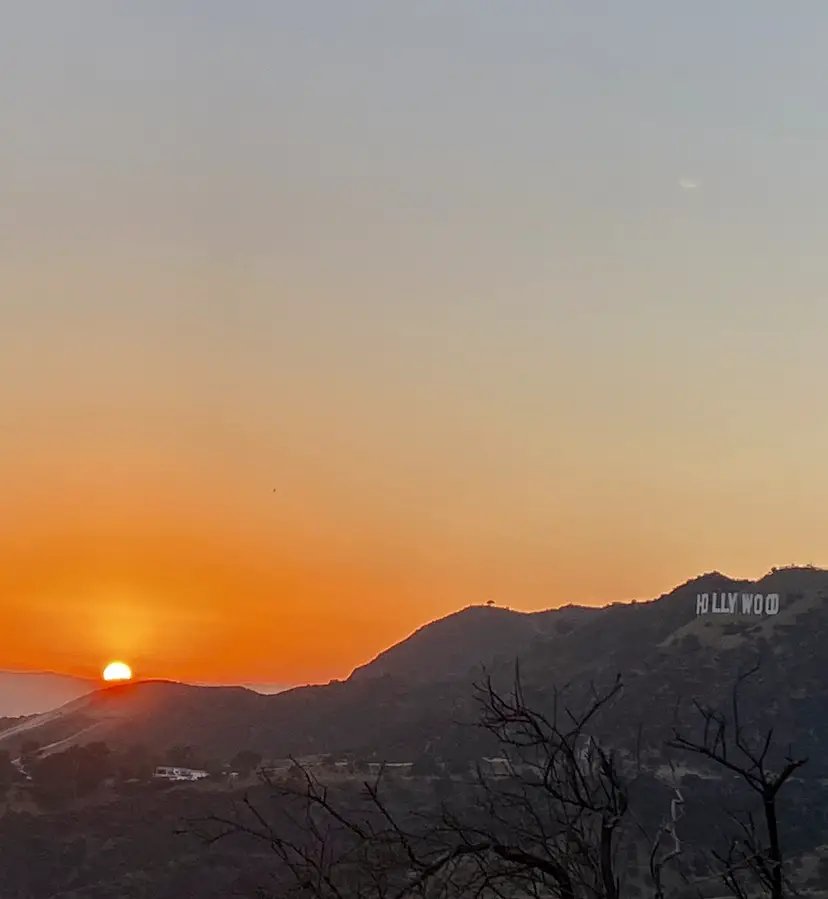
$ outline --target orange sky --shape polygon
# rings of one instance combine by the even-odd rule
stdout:
[[[142,676],[210,681],[295,683],[341,677],[426,621],[489,598],[519,609],[652,597],[707,569],[757,578],[775,564],[828,562],[828,429],[824,234],[828,228],[823,88],[828,65],[811,12],[785,13],[786,42],[770,9],[752,14],[749,42],[741,13],[721,8],[716,28],[691,4],[685,10],[540,3],[516,17],[510,7],[472,3],[363,4],[232,4],[163,3],[74,5],[18,4],[0,34],[0,106],[5,112],[0,188],[0,659],[2,666],[96,674],[107,660],[122,656]]]
[[[137,460],[123,461],[112,472],[93,471],[84,479],[80,464],[63,471],[43,466],[3,486],[9,512],[0,557],[0,592],[5,626],[0,634],[0,654],[6,667],[43,668],[93,676],[110,657],[128,660],[140,676],[219,682],[256,681],[291,684],[346,676],[350,670],[427,620],[488,597],[520,609],[537,609],[568,602],[598,602],[655,595],[694,574],[719,565],[723,540],[741,565],[729,569],[735,574],[761,575],[784,526],[739,532],[714,510],[709,514],[686,493],[654,497],[645,480],[612,489],[611,483],[558,485],[559,504],[520,529],[526,509],[510,507],[502,490],[446,486],[429,497],[402,496],[398,506],[370,491],[370,472],[350,483],[326,484],[322,474],[282,477],[239,467],[232,477],[185,477],[183,472],[145,472]],[[762,500],[740,506],[735,495],[729,505],[751,520],[763,520]]]

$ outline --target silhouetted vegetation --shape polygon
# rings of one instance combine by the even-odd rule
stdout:
[[[102,743],[92,743],[85,746],[74,746],[62,752],[55,752],[32,762],[28,768],[32,783],[32,794],[38,803],[47,807],[64,804],[72,800],[85,797],[95,792],[112,773],[113,763],[109,749]]]
[[[704,734],[700,743],[677,733],[672,743],[677,750],[698,754],[723,771],[739,774],[762,799],[770,838],[766,847],[755,829],[745,831],[751,840],[729,844],[739,850],[723,856],[678,838],[676,811],[685,801],[677,789],[668,806],[672,784],[658,781],[637,756],[617,749],[597,738],[601,719],[623,693],[620,677],[602,692],[596,690],[580,712],[567,703],[565,694],[554,689],[548,715],[529,707],[519,676],[511,692],[503,694],[488,680],[478,694],[482,704],[482,726],[500,745],[500,774],[478,767],[474,778],[449,779],[452,789],[441,792],[437,803],[380,776],[357,792],[352,785],[334,787],[319,780],[313,771],[295,762],[283,780],[266,779],[268,793],[244,795],[230,815],[212,814],[189,823],[208,845],[230,840],[234,846],[264,847],[274,855],[272,896],[295,895],[312,899],[404,899],[409,896],[548,896],[557,899],[623,899],[648,893],[659,899],[688,890],[704,896],[703,886],[718,883],[737,899],[759,896],[781,899],[786,895],[776,797],[805,760],[793,759],[775,774],[766,768],[773,732],[761,737],[758,752],[750,748],[735,690],[731,721],[719,712],[704,710]],[[420,758],[411,773],[431,777],[440,766]],[[733,760],[727,751],[730,725],[733,745],[746,761]],[[706,837],[718,816],[708,808]]]
[[[5,799],[17,775],[17,771],[12,762],[10,754],[5,750],[0,750],[0,799]]]
[[[675,748],[700,756],[741,779],[760,800],[763,828],[759,828],[752,813],[737,821],[739,833],[732,837],[725,854],[714,853],[715,859],[721,864],[722,880],[735,896],[745,899],[755,895],[757,890],[773,899],[784,899],[786,878],[777,799],[781,790],[795,773],[807,763],[807,759],[786,753],[781,759],[774,757],[773,728],[752,737],[747,733],[742,719],[739,690],[743,683],[760,669],[755,665],[738,677],[733,692],[730,716],[710,707],[698,707],[703,723],[702,735],[694,739],[678,731],[670,744]]]

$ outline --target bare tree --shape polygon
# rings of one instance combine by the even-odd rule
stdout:
[[[427,815],[401,815],[381,789],[381,777],[362,786],[360,802],[335,794],[304,768],[302,781],[269,782],[271,803],[266,811],[247,796],[230,815],[190,823],[209,841],[244,835],[268,847],[280,861],[278,893],[287,893],[286,874],[299,895],[321,899],[348,899],[353,896],[398,899],[414,895],[508,895],[544,896],[553,899],[620,899],[623,890],[617,857],[625,820],[631,830],[640,826],[628,820],[630,784],[639,771],[634,759],[625,759],[599,742],[592,728],[600,715],[623,691],[620,678],[602,692],[591,687],[582,712],[575,712],[561,691],[553,691],[550,711],[545,714],[528,706],[517,669],[513,690],[506,694],[497,691],[489,678],[476,691],[482,707],[482,726],[495,737],[505,755],[505,770],[496,775],[478,766],[475,778],[463,784],[462,802]]]
[[[540,877],[562,899],[589,896],[598,899],[619,899],[620,891],[617,857],[620,827],[629,809],[629,782],[635,774],[634,765],[624,765],[617,753],[602,746],[592,731],[596,718],[621,695],[622,683],[619,676],[606,691],[592,689],[583,711],[575,712],[561,691],[554,688],[548,714],[530,707],[524,693],[518,668],[512,692],[504,695],[494,689],[490,678],[478,692],[482,708],[481,722],[506,752],[510,777],[499,782],[478,772],[476,787],[486,815],[480,830],[496,844],[504,860]],[[468,832],[474,825],[456,819],[452,822],[458,832]]]
[[[722,868],[720,878],[734,896],[746,899],[755,895],[746,879],[750,880],[772,899],[785,899],[784,859],[779,826],[777,800],[781,789],[808,759],[787,753],[775,769],[771,763],[774,733],[772,726],[752,738],[743,722],[740,710],[740,692],[745,682],[760,669],[758,663],[738,676],[732,691],[730,719],[720,711],[695,703],[703,724],[702,736],[694,740],[677,730],[670,744],[673,748],[704,757],[717,766],[739,777],[761,801],[764,834],[751,813],[743,819],[733,818],[741,833],[733,838],[727,852],[713,855]]]
[[[670,815],[659,827],[651,844],[648,859],[648,870],[654,891],[654,899],[666,899],[667,892],[664,881],[665,870],[671,862],[678,860],[682,853],[681,842],[678,836],[676,825],[683,813],[684,798],[678,785],[674,767],[671,763],[671,771],[673,776],[674,796],[670,803]]]
[[[577,703],[568,690],[553,690],[540,710],[526,698],[518,668],[511,691],[499,692],[489,678],[477,688],[482,726],[495,739],[503,754],[495,767],[478,764],[474,777],[456,783],[450,799],[417,812],[395,788],[388,790],[381,771],[375,781],[346,785],[326,784],[296,762],[291,777],[267,782],[257,796],[248,793],[227,816],[214,815],[189,825],[208,840],[251,839],[277,858],[271,894],[309,899],[452,899],[469,896],[479,899],[623,899],[645,884],[628,879],[632,870],[648,879],[654,899],[666,899],[672,890],[689,882],[680,861],[684,850],[675,828],[685,800],[676,783],[661,827],[652,830],[631,811],[632,795],[640,777],[655,779],[644,769],[638,749],[621,752],[602,743],[600,718],[623,693],[620,677],[604,690],[590,687]],[[742,874],[751,873],[770,886],[770,899],[782,899],[782,860],[775,805],[776,794],[804,760],[791,760],[775,775],[765,765],[772,734],[757,753],[745,741],[734,690],[733,736],[720,716],[705,710],[705,736],[697,743],[677,733],[671,746],[700,754],[742,776],[762,796],[770,841],[762,850],[751,819],[746,822],[742,843],[735,843],[731,855],[720,858],[711,878],[724,882],[735,897],[747,899]],[[730,741],[748,762],[732,759]]]

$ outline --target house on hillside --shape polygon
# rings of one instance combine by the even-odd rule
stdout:
[[[169,781],[180,781],[192,782],[202,780],[209,776],[208,772],[203,770],[179,767],[165,766],[157,766],[154,772],[154,778]]]

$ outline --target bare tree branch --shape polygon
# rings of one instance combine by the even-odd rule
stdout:
[[[726,717],[716,710],[695,704],[704,722],[701,740],[693,740],[676,729],[670,745],[674,748],[698,755],[740,777],[759,798],[762,805],[767,845],[759,833],[752,816],[739,823],[743,832],[742,840],[734,840],[727,853],[715,857],[723,866],[722,880],[735,896],[744,898],[746,889],[741,880],[741,872],[746,869],[752,873],[754,881],[773,899],[784,899],[785,885],[783,852],[780,838],[776,796],[798,769],[807,763],[807,758],[795,758],[787,753],[781,768],[775,772],[769,768],[768,760],[773,746],[773,728],[769,727],[754,744],[749,738],[742,721],[740,709],[740,689],[759,669],[758,663],[738,676],[731,695],[731,728]]]

